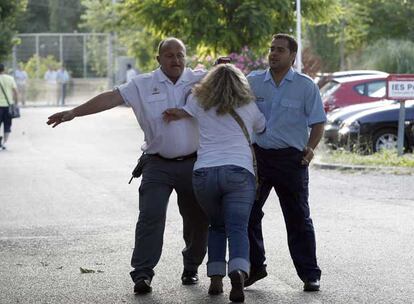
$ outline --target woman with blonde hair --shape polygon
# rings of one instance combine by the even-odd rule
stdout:
[[[230,300],[236,302],[244,302],[244,281],[248,276],[250,267],[249,256],[249,243],[247,230],[249,217],[255,196],[256,183],[250,139],[252,132],[262,132],[265,127],[265,118],[256,105],[247,80],[241,71],[231,64],[220,64],[213,68],[198,85],[194,87],[187,103],[182,109],[169,109],[164,112],[164,120],[173,123],[174,120],[195,118],[198,122],[200,139],[196,162],[193,170],[193,188],[198,201],[208,216],[210,225],[209,229],[207,275],[211,278],[209,294],[219,294],[223,292],[222,278],[226,275],[226,241],[228,241],[229,252],[228,271],[232,287],[230,294]]]

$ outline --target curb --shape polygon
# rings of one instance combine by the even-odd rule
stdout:
[[[331,170],[346,171],[374,171],[386,173],[400,174],[404,174],[409,175],[414,174],[414,168],[402,167],[394,167],[374,166],[354,165],[340,164],[330,163],[326,163],[318,161],[314,161],[312,166],[319,169]]]

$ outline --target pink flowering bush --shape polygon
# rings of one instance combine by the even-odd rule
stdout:
[[[258,56],[251,51],[247,46],[242,48],[241,53],[231,53],[228,55],[220,55],[223,56],[227,56],[231,58],[233,64],[237,67],[246,75],[250,73],[251,71],[256,70],[267,69],[267,60],[263,57]],[[207,56],[203,58],[194,56],[188,58],[187,61],[190,66],[195,69],[210,69],[214,64],[217,58],[214,58],[210,56]]]
[[[241,51],[238,55],[238,53],[232,53],[228,55],[232,59],[232,63],[237,67],[245,74],[247,75],[249,73],[254,70],[262,70],[267,68],[267,60],[263,57],[258,56],[251,51],[246,45]]]

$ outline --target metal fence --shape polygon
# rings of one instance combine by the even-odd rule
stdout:
[[[114,72],[115,58],[120,54],[114,54],[114,36],[106,33],[31,33],[27,34],[20,34],[15,37],[20,41],[13,49],[12,66],[14,71],[21,62],[29,74],[26,91],[27,104],[46,105],[56,105],[59,94],[59,85],[52,89],[43,78],[48,66],[54,66],[55,69],[63,63],[69,73],[70,80],[67,86],[67,103],[78,103],[95,95],[103,90],[113,87],[114,83],[120,82]]]

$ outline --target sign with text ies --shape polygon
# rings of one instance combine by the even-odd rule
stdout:
[[[387,91],[387,98],[394,100],[409,100],[414,99],[414,74],[392,74],[388,76]]]

